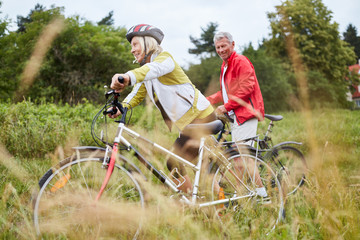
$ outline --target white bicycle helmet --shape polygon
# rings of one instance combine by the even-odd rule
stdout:
[[[160,29],[150,25],[146,24],[139,24],[134,26],[129,29],[126,35],[127,40],[131,43],[132,38],[135,36],[150,36],[154,38],[158,43],[160,45],[164,37],[164,34]]]

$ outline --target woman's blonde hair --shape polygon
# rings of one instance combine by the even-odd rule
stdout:
[[[142,37],[138,36],[134,36],[134,38],[138,38],[140,45],[141,45],[142,53],[146,50],[145,54],[149,54],[152,50],[153,55],[154,53],[158,54],[162,52],[163,50],[161,46],[158,43],[153,37],[146,36]],[[146,49],[145,47],[146,45]]]

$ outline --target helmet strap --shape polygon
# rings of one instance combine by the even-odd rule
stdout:
[[[142,65],[146,64],[146,62],[147,58],[153,54],[153,51],[150,51],[147,55],[146,53],[143,59],[140,63],[140,66],[144,66]]]
[[[144,41],[144,46],[145,50],[144,48],[145,55],[143,59],[139,64],[141,65],[139,66],[144,66],[142,65],[146,64],[146,59],[147,61],[148,56],[151,56],[153,52],[154,51],[150,51],[147,55],[146,52],[146,48],[145,37],[143,37]]]

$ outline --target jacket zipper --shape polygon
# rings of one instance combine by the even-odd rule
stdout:
[[[177,92],[176,93],[176,94],[187,102],[192,106],[192,103],[186,98]]]

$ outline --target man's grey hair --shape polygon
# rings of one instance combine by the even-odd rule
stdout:
[[[213,38],[214,43],[217,41],[222,40],[220,39],[224,38],[228,39],[231,44],[233,42],[233,38],[231,34],[228,32],[219,32],[214,35],[214,40]]]

